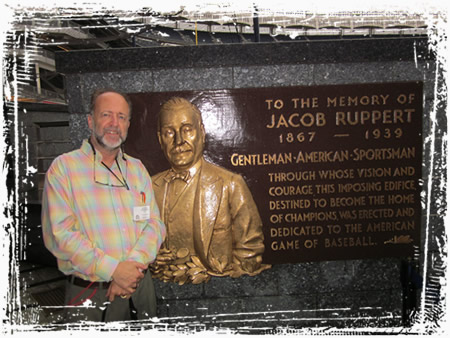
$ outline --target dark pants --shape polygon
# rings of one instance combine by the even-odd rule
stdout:
[[[148,319],[156,316],[156,299],[154,287],[150,272],[147,271],[144,278],[139,282],[139,286],[136,291],[132,294],[131,299],[124,299],[119,296],[115,297],[113,302],[109,302],[106,295],[108,289],[95,288],[91,287],[88,289],[75,285],[68,281],[66,283],[66,288],[64,316],[65,322],[70,323],[84,321],[104,322]],[[68,305],[70,301],[73,304],[81,303],[79,305]],[[88,300],[86,300],[92,294],[94,295]]]

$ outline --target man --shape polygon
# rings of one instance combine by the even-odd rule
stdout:
[[[89,140],[84,140],[80,149],[61,155],[54,160],[46,174],[42,205],[42,226],[45,245],[56,257],[59,269],[67,276],[65,318],[68,322],[84,320],[97,321],[115,321],[147,318],[156,315],[156,303],[153,285],[148,266],[155,258],[166,233],[154,196],[151,179],[142,162],[123,153],[121,147],[127,136],[131,115],[131,104],[126,96],[112,90],[101,90],[93,94],[88,122],[91,133]]]
[[[155,195],[168,231],[167,238],[152,268],[158,278],[165,280],[170,280],[183,284],[187,282],[198,283],[209,281],[210,276],[227,276],[238,277],[244,274],[254,275],[271,266],[262,265],[262,254],[264,250],[262,224],[258,211],[248,187],[241,176],[207,162],[203,157],[205,138],[205,131],[200,112],[197,107],[185,99],[176,97],[166,102],[161,108],[158,123],[158,138],[164,153],[171,166],[169,170],[159,173],[152,178],[154,185]]]

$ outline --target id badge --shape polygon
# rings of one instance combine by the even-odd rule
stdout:
[[[146,205],[148,206],[137,206],[133,208],[133,220],[135,221],[139,221],[146,220],[150,219],[150,206]]]

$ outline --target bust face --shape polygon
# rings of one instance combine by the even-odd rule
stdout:
[[[205,132],[199,116],[189,106],[183,105],[177,105],[170,110],[164,112],[161,116],[160,125],[160,130],[158,136],[161,147],[166,157],[175,171],[180,171],[187,170],[196,164],[202,157],[205,138]]]

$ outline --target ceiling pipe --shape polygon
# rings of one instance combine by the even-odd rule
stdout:
[[[256,6],[255,7],[254,9],[253,20],[254,36],[255,42],[260,42],[260,38],[259,23],[258,10]]]

